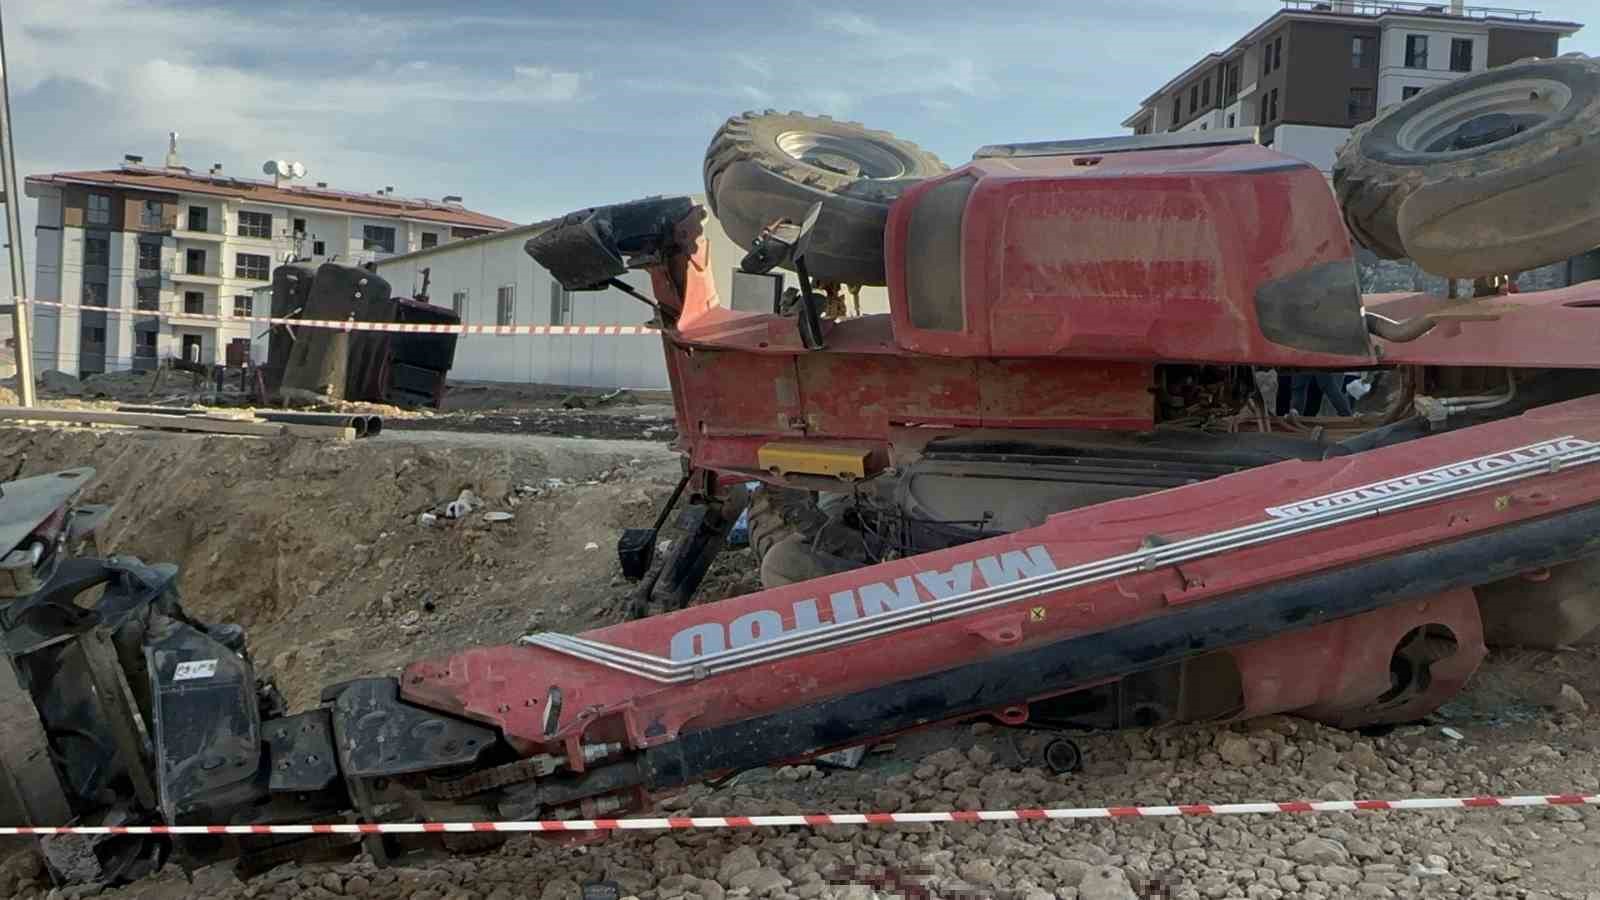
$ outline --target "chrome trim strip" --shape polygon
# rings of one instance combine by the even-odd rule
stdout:
[[[1139,550],[994,587],[987,587],[921,605],[783,635],[770,640],[679,661],[576,636],[546,633],[523,636],[518,643],[555,651],[661,683],[678,683],[876,637],[985,610],[1027,598],[1216,555],[1412,507],[1458,495],[1600,461],[1600,443],[1585,442],[1585,446],[1426,487],[1395,497],[1379,497],[1293,518],[1270,518],[1247,525]],[[1501,457],[1574,438],[1569,435],[1429,469],[1425,472]]]

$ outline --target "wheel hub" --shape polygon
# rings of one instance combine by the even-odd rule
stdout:
[[[817,168],[847,176],[877,180],[901,178],[908,174],[911,165],[893,148],[866,137],[833,135],[818,131],[796,130],[781,134],[776,140],[779,149],[791,158]]]
[[[1502,83],[1496,83],[1429,102],[1427,92],[1411,102],[1424,104],[1396,133],[1395,140],[1403,150],[1415,153],[1447,153],[1471,150],[1511,138],[1551,120],[1572,101],[1572,90],[1562,82],[1543,78],[1525,78]]]

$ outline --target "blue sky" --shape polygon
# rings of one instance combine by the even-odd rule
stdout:
[[[461,193],[468,206],[521,222],[645,194],[699,191],[701,159],[711,134],[730,112],[771,107],[832,114],[894,131],[959,164],[985,143],[1115,134],[1139,100],[1205,52],[1225,46],[1279,8],[1274,0],[1141,0],[1131,3],[950,3],[896,0],[834,5],[828,0],[709,2],[379,2],[301,3],[279,0],[0,0],[4,9],[17,153],[22,173],[112,167],[128,152],[159,163],[169,130],[177,131],[186,164],[253,176],[269,157],[304,161],[311,180],[362,191],[393,185],[399,195],[433,197]],[[1600,19],[1592,0],[1550,0],[1537,4],[1546,18]],[[1600,20],[1562,47],[1600,55]],[[31,268],[32,202],[23,207]]]

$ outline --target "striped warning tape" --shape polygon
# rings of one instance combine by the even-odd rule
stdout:
[[[103,834],[164,835],[363,834],[493,832],[514,833],[537,832],[628,831],[757,828],[839,825],[876,825],[1170,817],[1497,808],[1600,805],[1600,795],[1559,794],[1498,797],[1443,798],[1131,806],[975,811],[829,814],[488,822],[356,823],[276,825],[106,826],[0,827],[0,835]]]
[[[509,325],[467,324],[450,325],[417,323],[367,322],[349,320],[324,320],[254,316],[233,316],[73,304],[54,301],[23,299],[22,304],[66,310],[116,313],[133,317],[147,317],[204,321],[218,323],[244,323],[338,330],[345,332],[379,332],[421,334],[492,335],[498,336],[515,335],[615,336],[658,334],[658,329],[651,326],[599,325]]]

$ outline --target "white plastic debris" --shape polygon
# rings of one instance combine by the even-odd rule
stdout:
[[[478,497],[469,489],[462,491],[456,500],[451,502],[445,506],[444,515],[448,518],[457,519],[462,518],[479,508],[482,504]]]
[[[408,628],[417,625],[420,620],[420,613],[414,609],[405,613],[401,618],[399,623],[402,628]]]
[[[599,543],[590,541],[592,542],[587,542],[584,548],[587,551],[595,551],[599,549]]]
[[[503,511],[491,511],[485,513],[483,517],[485,522],[494,523],[510,521],[514,519],[514,514]]]
[[[1450,727],[1442,727],[1440,731],[1442,735],[1452,740],[1463,740],[1464,736],[1462,732]]]
[[[425,527],[436,524],[438,516],[431,512],[422,512],[418,518],[418,524]]]

